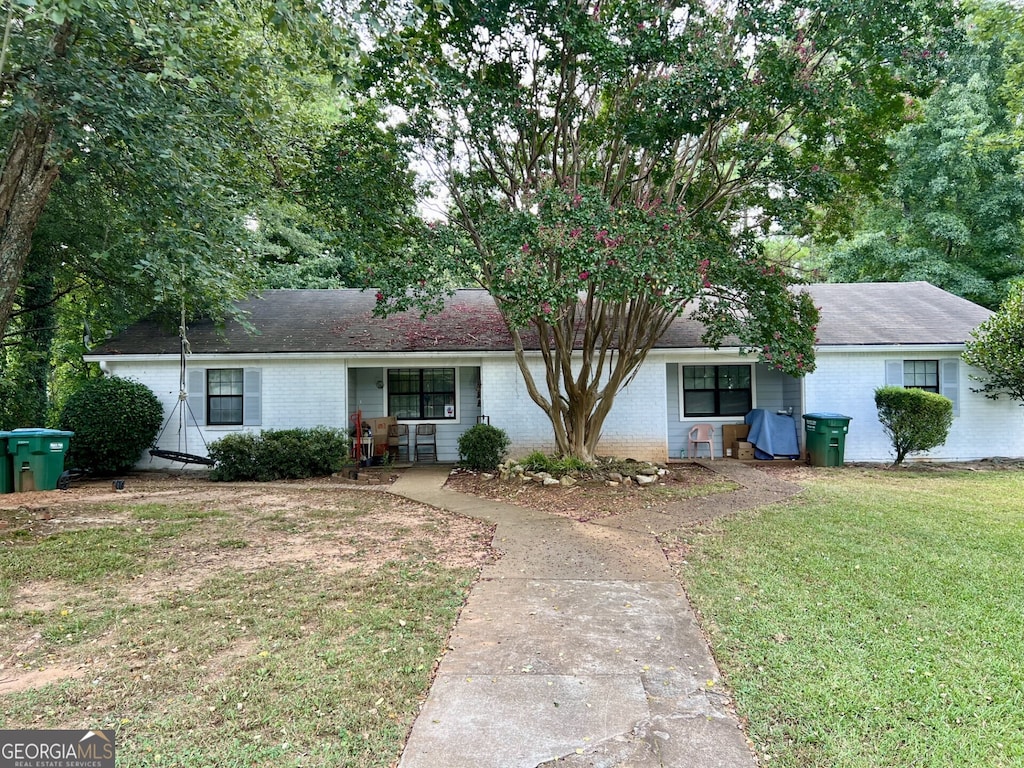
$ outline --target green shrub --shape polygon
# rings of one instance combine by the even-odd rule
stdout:
[[[469,469],[486,471],[496,469],[503,459],[510,444],[510,439],[504,431],[488,424],[477,424],[459,436],[458,445],[460,463]]]
[[[246,480],[267,481],[325,476],[338,471],[348,462],[349,440],[343,431],[322,427],[310,429],[267,430],[260,434],[238,433],[225,436],[209,445],[209,456],[216,463],[210,475],[211,479],[219,481],[237,481]]]
[[[533,472],[547,472],[555,477],[561,477],[567,474],[579,474],[593,471],[594,466],[576,457],[570,456],[554,457],[546,455],[539,451],[535,451],[519,462],[526,469]]]
[[[131,468],[139,459],[144,450],[152,446],[164,418],[163,407],[156,395],[146,386],[136,381],[118,377],[105,377],[87,381],[67,398],[58,416],[59,429],[75,432],[70,441],[66,464],[100,474],[117,474]]]
[[[534,472],[550,472],[552,467],[553,459],[540,451],[534,451],[519,462],[525,469]]]
[[[924,452],[945,443],[953,418],[952,401],[941,395],[920,389],[888,386],[875,389],[875,402],[881,423],[892,444],[895,456],[894,465],[900,465],[908,454]]]
[[[208,455],[216,463],[210,474],[211,479],[221,481],[253,480],[258,478],[261,464],[260,451],[261,437],[248,432],[229,434],[208,445]]]

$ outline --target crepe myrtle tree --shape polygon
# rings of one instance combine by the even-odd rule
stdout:
[[[490,291],[509,329],[527,390],[551,419],[559,452],[592,460],[611,403],[674,319],[688,312],[706,325],[705,343],[718,345],[735,335],[743,349],[795,376],[812,370],[816,311],[807,295],[790,289],[794,277],[767,257],[761,244],[769,234],[799,234],[841,218],[845,196],[863,194],[885,175],[885,137],[903,122],[906,110],[934,83],[954,20],[944,0],[823,2],[646,3],[639,0],[512,0],[424,4],[376,40],[367,68],[380,94],[401,108],[407,134],[444,191],[449,216],[433,228],[413,257],[385,260],[371,274],[381,313],[433,305],[444,287],[474,281]],[[535,378],[526,350],[536,343],[544,368]]]
[[[407,303],[406,285],[439,277],[430,273],[432,266],[470,264],[482,249],[488,256],[479,266],[478,280],[490,290],[510,334],[518,363],[531,398],[549,415],[559,453],[593,461],[603,425],[617,394],[629,381],[673,319],[688,311],[706,326],[705,340],[716,345],[733,333],[770,364],[797,377],[814,369],[813,348],[817,311],[807,294],[789,292],[789,274],[768,260],[754,238],[739,239],[720,226],[716,238],[710,225],[700,226],[685,209],[658,200],[610,207],[600,190],[588,187],[569,190],[550,185],[531,195],[526,210],[510,211],[497,204],[478,218],[473,239],[457,226],[433,227],[422,248],[426,258],[409,259],[375,275],[378,305]],[[544,365],[540,381],[531,367],[528,350],[536,345]]]

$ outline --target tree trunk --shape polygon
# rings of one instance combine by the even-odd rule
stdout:
[[[622,306],[591,299],[576,307],[567,307],[562,319],[550,324],[540,317],[534,321],[544,368],[547,397],[541,390],[528,364],[520,333],[506,321],[513,339],[516,359],[531,399],[545,412],[552,424],[557,454],[593,463],[596,459],[598,445],[605,421],[619,392],[634,376],[650,350],[678,312],[654,309],[640,298]],[[582,343],[578,348],[575,342],[577,332],[582,332]],[[584,307],[584,315],[578,318],[575,312]]]
[[[20,281],[31,246],[32,236],[60,169],[59,163],[50,155],[53,136],[52,125],[35,117],[30,116],[23,119],[14,132],[7,149],[5,162],[0,175],[0,339],[5,332]]]

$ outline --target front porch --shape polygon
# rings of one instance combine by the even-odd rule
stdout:
[[[350,429],[355,430],[359,420],[361,460],[371,463],[457,462],[458,458],[458,439],[465,431],[486,418],[480,407],[480,366],[429,361],[422,365],[411,360],[400,367],[393,365],[349,365],[347,377],[347,398]],[[388,436],[390,426],[396,426],[401,434]]]
[[[690,429],[698,424],[710,424],[715,429],[711,438],[714,459],[723,458],[732,450],[738,427],[741,435],[745,416],[755,409],[761,409],[784,425],[791,418],[796,444],[796,455],[802,455],[802,439],[799,421],[803,410],[803,393],[802,380],[787,375],[771,367],[745,358],[725,359],[703,355],[698,359],[666,363],[668,459],[686,459]],[[699,456],[708,458],[708,445],[700,444]],[[756,456],[736,455],[731,458],[754,460]]]

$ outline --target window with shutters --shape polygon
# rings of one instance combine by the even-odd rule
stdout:
[[[262,422],[262,368],[240,368],[212,369],[193,368],[188,370],[187,381],[187,405],[190,419],[196,423],[211,426],[260,426]]]
[[[243,369],[207,369],[206,394],[207,423],[211,425],[242,425],[244,396],[243,381]]]
[[[952,357],[939,359],[923,360],[894,359],[885,361],[885,384],[889,386],[900,386],[908,388],[919,388],[945,396],[952,401],[954,416],[959,416],[959,387],[960,371],[959,358]]]

